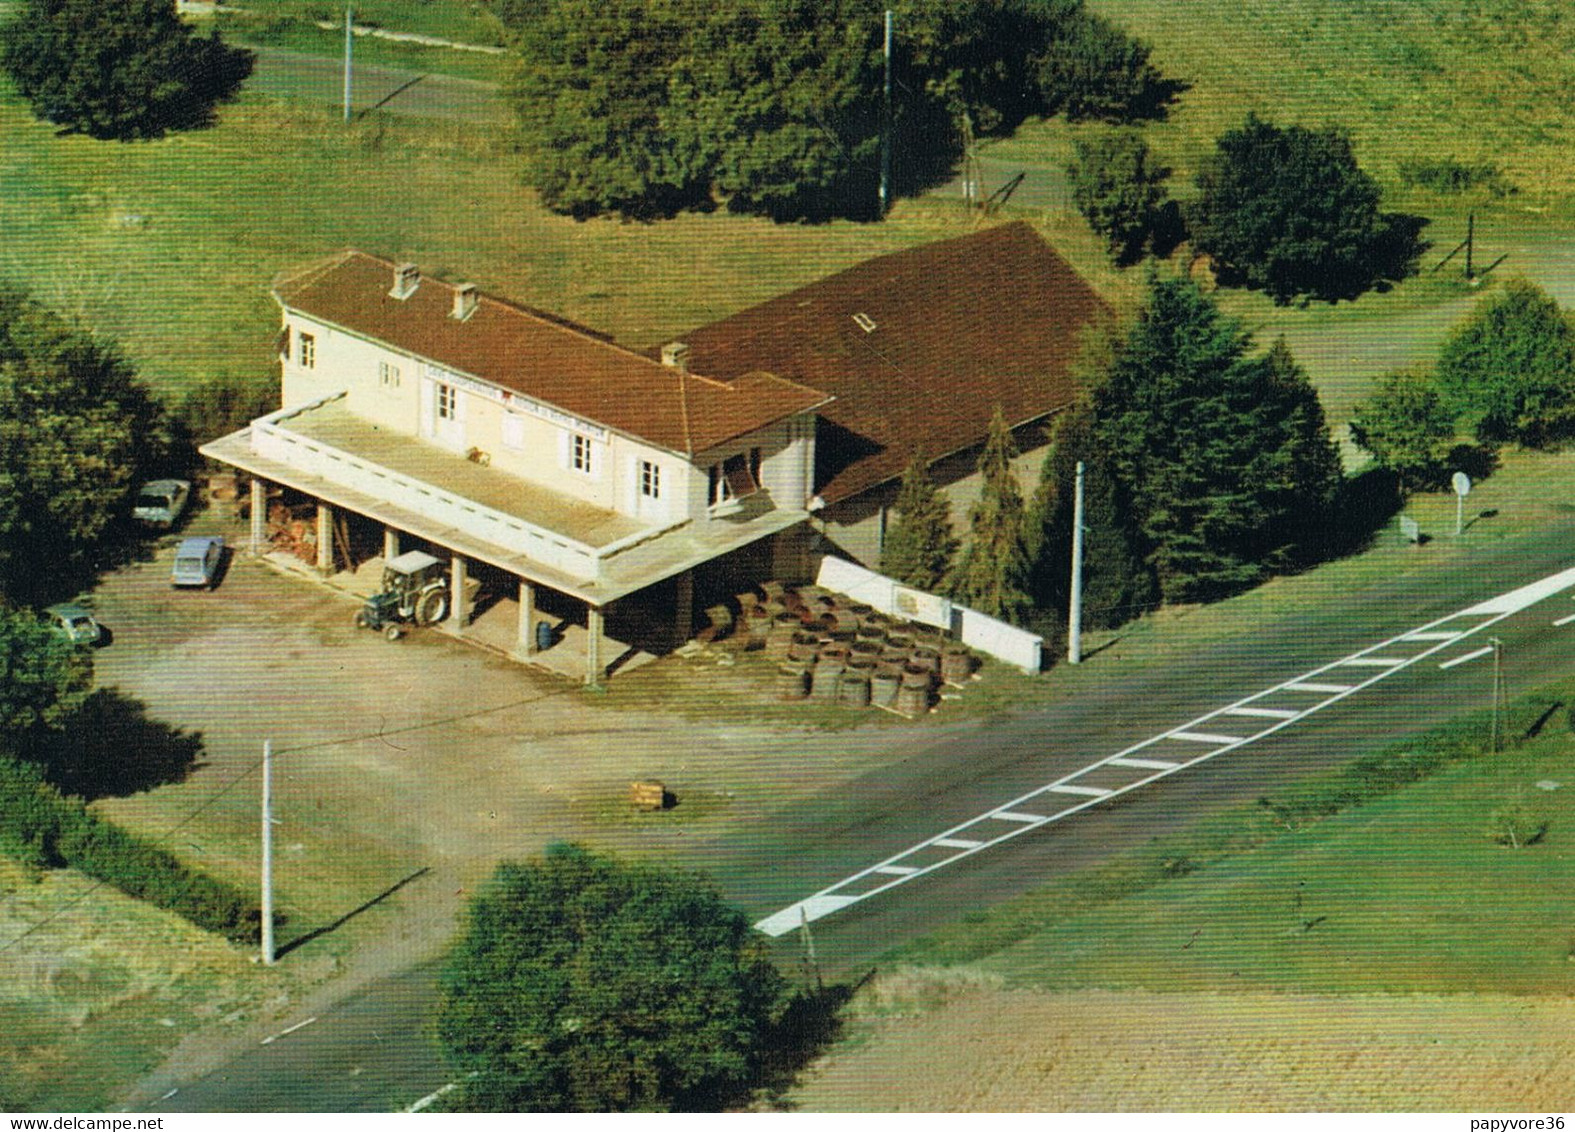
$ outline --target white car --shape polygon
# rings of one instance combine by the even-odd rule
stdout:
[[[148,525],[167,529],[173,526],[183,512],[190,498],[191,485],[187,480],[163,479],[147,482],[139,491],[131,511],[134,518]]]

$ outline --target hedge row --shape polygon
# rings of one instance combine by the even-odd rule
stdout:
[[[180,915],[198,926],[238,941],[257,940],[261,913],[238,889],[188,868],[171,854],[90,813],[80,801],[62,796],[44,777],[38,765],[0,755],[0,852],[40,869],[69,866],[143,900]]]

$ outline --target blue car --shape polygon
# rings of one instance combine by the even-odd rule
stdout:
[[[177,549],[171,576],[171,585],[175,587],[198,586],[212,588],[216,586],[224,555],[225,545],[223,537],[213,536],[183,538]]]

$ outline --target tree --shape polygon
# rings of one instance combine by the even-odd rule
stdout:
[[[470,906],[467,929],[444,970],[439,1033],[456,1068],[474,1075],[463,1084],[458,1108],[483,1111],[711,1110],[736,1101],[752,1079],[783,983],[743,914],[723,903],[713,887],[692,874],[595,855],[579,846],[558,844],[533,862],[502,864]]]
[[[232,96],[252,69],[252,52],[224,45],[216,29],[207,37],[197,37],[178,17],[173,0],[24,0],[16,17],[0,31],[0,62],[38,117],[103,140],[150,137],[207,123],[216,103]]]
[[[1157,593],[1153,572],[1145,563],[1141,537],[1132,520],[1132,510],[1107,467],[1107,459],[1097,442],[1094,406],[1086,395],[1059,416],[1044,465],[1031,528],[1040,534],[1034,551],[1030,590],[1037,608],[1068,609],[1076,468],[1080,460],[1084,465],[1083,613],[1085,625],[1107,627],[1119,625],[1153,606]]]
[[[1096,442],[1132,512],[1162,594],[1166,601],[1191,601],[1221,596],[1256,583],[1269,573],[1309,560],[1325,526],[1341,478],[1339,462],[1314,390],[1282,343],[1258,358],[1247,355],[1251,339],[1238,322],[1227,318],[1189,280],[1154,278],[1147,301],[1092,394]]]
[[[951,596],[979,612],[1009,621],[1020,620],[1032,606],[1028,592],[1029,559],[1025,525],[1025,504],[1010,463],[1018,454],[1010,429],[997,405],[977,469],[982,481],[981,497],[970,510],[970,537],[955,567],[950,584]]]
[[[871,215],[876,204],[883,111],[880,9],[859,0],[747,0],[727,5],[698,0],[508,0],[497,9],[521,62],[513,92],[531,161],[529,177],[548,206],[580,217],[606,211],[646,217],[719,204],[780,219]],[[1105,95],[1110,114],[1131,100],[1128,94],[1105,92],[1105,72],[1085,67],[1075,79],[1043,60],[1066,37],[1093,36],[1120,55],[1127,37],[1083,10],[1082,0],[896,0],[895,181],[899,190],[935,182],[975,137],[1008,132],[1027,117],[1050,110],[1043,82],[1054,79],[1057,105],[1081,107]],[[1130,82],[1132,74],[1111,72],[1112,83]],[[1067,89],[1096,91],[1071,98]]]
[[[1349,426],[1352,440],[1396,476],[1402,493],[1415,488],[1435,486],[1443,481],[1456,432],[1454,414],[1447,408],[1432,375],[1421,368],[1386,373],[1371,397],[1355,406]]]
[[[1481,440],[1489,442],[1513,441],[1532,446],[1546,445],[1575,435],[1575,331],[1555,300],[1527,280],[1509,280],[1499,294],[1480,300],[1471,318],[1453,332],[1442,346],[1437,369],[1439,387],[1448,405]]]
[[[86,698],[92,675],[91,655],[63,639],[30,612],[0,608],[0,733],[6,734],[59,726]]]
[[[1068,169],[1074,203],[1096,233],[1105,237],[1118,264],[1134,263],[1150,241],[1166,242],[1167,228],[1174,229],[1174,222],[1167,219],[1168,195],[1163,185],[1171,170],[1154,162],[1144,139],[1135,130],[1108,130],[1074,141],[1074,158]]]
[[[1380,192],[1377,183],[1357,166],[1349,137],[1337,129],[1280,128],[1249,114],[1244,126],[1220,136],[1215,153],[1205,160],[1197,175],[1198,195],[1186,218],[1196,249],[1213,257],[1223,282],[1238,281],[1265,291],[1279,304],[1302,295],[1329,300],[1353,298],[1376,285],[1411,275],[1425,246],[1418,237],[1425,219],[1379,212]]]
[[[1070,121],[1097,119],[1116,123],[1164,119],[1175,100],[1190,86],[1187,82],[1166,77],[1150,62],[1150,46],[1125,34],[1103,17],[1077,6],[1059,25],[1060,34],[1054,35],[1036,61],[1045,114],[1063,113]]]
[[[0,284],[0,591],[20,601],[86,565],[110,543],[128,512],[132,493],[167,457],[171,437],[166,416],[116,349],[69,325],[13,287]]]
[[[958,543],[952,528],[949,500],[938,490],[929,473],[928,463],[921,454],[916,454],[906,468],[895,507],[897,519],[887,534],[881,556],[881,572],[903,583],[924,590],[937,590],[947,577]]]

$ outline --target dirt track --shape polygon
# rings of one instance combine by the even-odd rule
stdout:
[[[1303,995],[1171,995],[1093,990],[1054,994],[986,987],[967,991],[919,1018],[892,1015],[855,1024],[854,1041],[842,1044],[786,1099],[805,1110],[942,1111],[1567,1111],[1575,1106],[1575,1080],[1567,1070],[1575,1050],[1575,1001],[1500,997],[1342,997]]]

